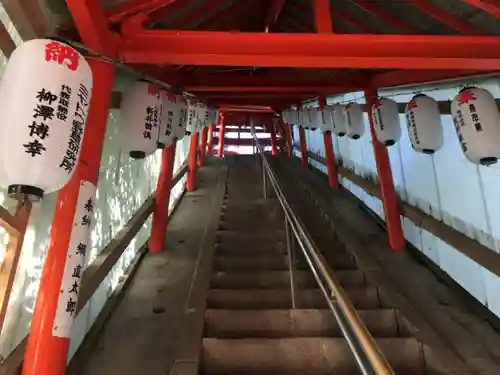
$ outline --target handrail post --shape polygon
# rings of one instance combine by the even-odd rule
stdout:
[[[162,158],[159,177],[158,179],[156,193],[155,206],[152,218],[152,226],[150,238],[148,244],[148,249],[150,253],[160,253],[164,247],[166,232],[168,221],[168,213],[172,184],[172,180],[176,149],[176,143],[174,143],[162,151]]]
[[[63,375],[65,372],[70,341],[71,328],[76,314],[77,299],[83,272],[85,253],[90,232],[94,196],[99,176],[99,169],[107,122],[115,69],[113,65],[99,60],[89,60],[93,75],[93,87],[87,122],[78,163],[70,182],[59,192],[50,232],[50,238],[30,330],[22,371],[22,375]]]
[[[206,126],[201,132],[201,142],[199,146],[200,151],[199,160],[199,167],[203,167],[204,165],[206,152],[207,146],[208,129]]]
[[[296,295],[295,290],[296,292],[295,268],[295,243],[293,235],[291,231],[290,225],[285,214],[285,227],[286,243],[286,247],[288,259],[289,272],[290,282],[290,289],[291,295],[292,309],[297,309]]]

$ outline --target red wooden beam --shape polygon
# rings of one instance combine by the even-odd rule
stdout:
[[[273,28],[276,24],[285,4],[286,0],[272,0],[267,12],[267,14],[265,20],[265,25],[266,31],[267,31]]]
[[[395,29],[400,32],[408,33],[413,34],[418,34],[419,30],[401,19],[396,17],[377,6],[375,3],[369,1],[359,0],[349,0],[354,4],[364,11],[370,14],[384,22],[388,23],[390,25]]]
[[[470,5],[480,9],[498,18],[500,18],[500,1],[498,0],[462,0]]]
[[[331,17],[330,0],[314,0],[314,11],[316,32],[321,33],[333,33]]]
[[[373,76],[372,81],[373,85],[379,88],[384,88],[408,85],[412,85],[423,84],[442,81],[477,76],[498,74],[500,73],[500,69],[487,71],[483,70],[471,70],[467,69],[461,70],[453,70],[448,69],[444,70],[414,70],[410,71],[406,70],[399,70],[386,73],[380,73]]]
[[[126,18],[132,15],[140,13],[151,13],[161,9],[173,3],[177,2],[181,3],[186,2],[183,0],[132,0],[113,7],[106,11],[106,15],[109,23],[113,23],[120,22]],[[99,4],[97,1],[93,1],[94,3]]]
[[[334,17],[338,18],[339,20],[363,33],[371,34],[375,34],[379,32],[379,31],[375,29],[370,26],[363,23],[363,22],[356,19],[354,17],[347,13],[341,11],[337,9],[335,9],[334,13]]]
[[[219,7],[227,2],[227,0],[210,0],[204,2],[199,6],[189,12],[180,19],[172,24],[172,28],[178,28],[180,29],[188,27],[191,25],[197,25],[201,22],[199,21],[205,19],[206,15],[212,13],[214,9]]]
[[[242,13],[250,7],[256,3],[256,0],[249,0],[244,2],[238,1],[235,2],[227,8],[211,17],[205,21],[196,28],[201,29],[210,29],[212,30],[218,28],[225,27],[228,23],[240,18]]]
[[[500,66],[500,37],[492,36],[379,35],[355,34],[329,34],[245,33],[147,30],[124,40],[121,51],[122,60],[129,63],[191,65],[286,67],[321,68],[400,69],[463,69],[494,70]]]
[[[483,32],[474,26],[470,23],[457,17],[441,8],[431,3],[427,0],[408,0],[412,5],[419,10],[440,21],[459,33],[465,34],[478,35],[484,34]]]
[[[184,90],[191,93],[205,93],[208,95],[215,93],[251,93],[294,93],[311,94],[316,93],[339,94],[344,92],[353,91],[360,88],[360,86],[345,86],[341,87],[335,86],[323,86],[309,85],[307,86],[232,86],[184,86]]]
[[[105,14],[100,3],[92,0],[66,0],[66,4],[72,15],[74,22],[79,33],[86,46],[109,56],[109,50],[116,50],[117,38],[113,36],[109,29]]]

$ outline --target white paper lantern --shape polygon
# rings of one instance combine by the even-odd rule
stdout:
[[[344,108],[344,121],[346,129],[346,135],[350,138],[356,140],[363,136],[365,130],[364,117],[362,108],[360,104],[354,102],[347,104]]]
[[[168,147],[174,142],[175,136],[174,127],[175,129],[175,124],[179,122],[180,114],[180,107],[177,101],[176,95],[166,92],[162,92],[161,100],[162,100],[161,120],[159,132],[158,148],[163,148]]]
[[[400,139],[401,135],[400,121],[399,117],[398,106],[396,102],[386,98],[376,99],[371,109],[371,113],[374,124],[375,133],[379,142],[387,146],[392,146]]]
[[[332,130],[331,110],[330,106],[326,106],[321,110],[321,116],[320,131],[324,133],[327,132],[331,132]]]
[[[197,125],[197,117],[198,113],[197,108],[197,103],[195,99],[188,99],[187,104],[187,118],[186,131],[186,135],[190,135],[194,134],[198,132]]]
[[[290,109],[286,109],[282,111],[281,116],[284,123],[290,123]]]
[[[471,162],[484,165],[490,165],[496,163],[500,155],[500,114],[494,98],[491,93],[484,89],[475,87],[470,87],[462,90],[453,100],[451,106],[451,110],[457,134],[463,151],[465,155]]]
[[[438,103],[432,98],[423,94],[418,94],[412,98],[405,108],[408,132],[411,143],[415,151],[428,154],[432,154],[443,146],[443,130],[441,124],[441,118]]]
[[[344,106],[339,104],[334,104],[331,108],[331,112],[333,132],[338,136],[341,137],[345,136],[347,132],[347,127],[346,123]]]
[[[310,124],[309,109],[307,108],[302,108],[298,111],[299,121],[299,126],[302,126],[303,128],[308,129],[310,128]]]
[[[120,131],[123,149],[127,151],[132,159],[141,159],[153,153],[157,146],[157,141],[159,136],[160,114],[161,101],[160,92],[156,87],[149,83],[144,81],[135,81],[123,94],[121,106],[122,118],[122,127]]]
[[[0,184],[8,189],[9,195],[26,194],[31,201],[41,199],[44,194],[59,190],[67,183],[76,168],[92,93],[92,72],[87,62],[75,49],[61,42],[45,39],[36,39],[23,43],[11,55],[0,82],[0,113],[2,117],[2,126],[0,126],[0,155],[1,163]]]
[[[320,130],[324,127],[323,122],[323,111],[319,107],[309,108],[309,114],[311,126],[311,129],[314,130],[320,129]]]
[[[176,95],[174,96],[178,110],[174,114],[173,126],[174,132],[174,136],[177,141],[183,139],[186,134],[187,118],[187,100],[181,95]]]

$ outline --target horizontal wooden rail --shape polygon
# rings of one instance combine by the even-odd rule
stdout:
[[[399,204],[401,210],[401,214],[410,220],[417,226],[428,231],[469,258],[494,274],[500,277],[500,256],[491,249],[442,222],[427,214],[418,208],[400,199]],[[380,199],[381,195],[379,185],[373,181],[360,176],[344,167],[339,166],[339,174],[359,186],[371,195]],[[326,159],[315,153],[308,151],[308,157],[326,166]],[[294,149],[299,150],[299,146],[294,143]]]
[[[152,213],[154,208],[155,198],[156,193],[153,193],[132,216],[123,228],[118,232],[116,236],[100,253],[92,263],[84,272],[77,309],[78,314],[98,288],[135,236]],[[21,366],[27,341],[26,336],[21,343],[16,347],[0,366],[0,375],[17,375]],[[183,164],[172,179],[172,188],[178,183],[187,172],[187,164]]]

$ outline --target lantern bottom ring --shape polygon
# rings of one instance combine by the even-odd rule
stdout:
[[[44,191],[40,188],[28,185],[9,185],[8,188],[8,193],[9,197],[16,199],[20,196],[26,196],[29,201],[36,202],[42,199],[44,195]]]
[[[387,146],[391,146],[395,144],[395,141],[393,140],[389,140],[384,143],[386,147]]]
[[[146,157],[146,153],[143,151],[131,151],[130,150],[129,155],[132,159],[144,159]]]
[[[483,165],[488,166],[497,163],[498,159],[499,158],[493,157],[485,157],[480,159],[480,164]]]
[[[421,151],[425,154],[427,154],[431,155],[435,153],[435,150],[429,149],[424,149]]]
[[[351,138],[355,140],[359,139],[361,137],[358,135],[353,135]]]
[[[339,133],[336,135],[339,137],[343,137],[347,134],[343,132]]]
[[[157,148],[160,149],[164,149],[166,145],[164,144],[166,143],[158,142],[157,143]]]

